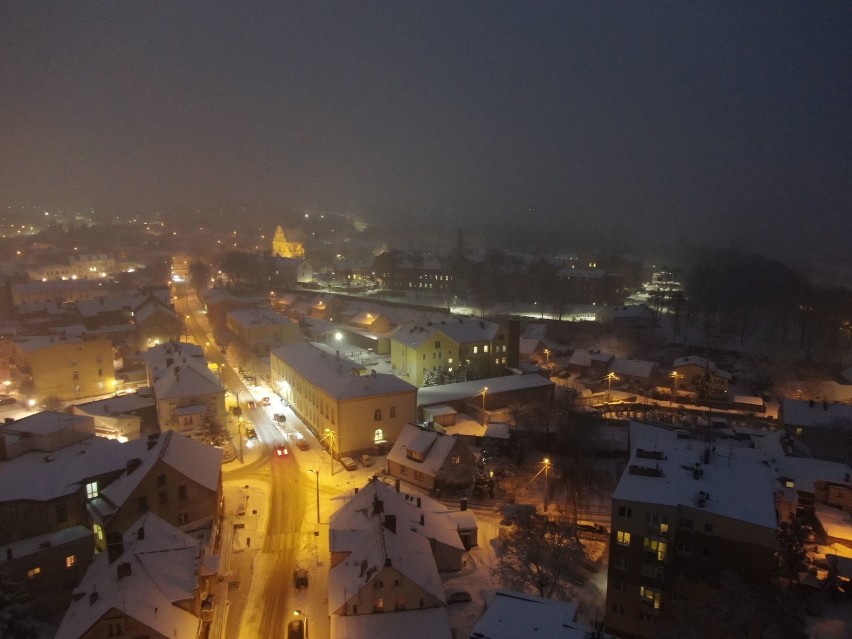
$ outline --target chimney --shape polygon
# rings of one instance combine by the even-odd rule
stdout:
[[[421,506],[421,497],[418,496],[416,499],[416,503],[418,508],[422,507]]]
[[[373,515],[379,514],[383,512],[383,501],[379,500],[377,496],[374,496],[373,507]]]
[[[468,506],[468,501],[467,497],[462,497],[460,501],[460,510],[462,511],[466,511]]]
[[[94,592],[90,593],[89,598],[90,606],[97,602],[98,598],[98,594],[97,592]]]
[[[371,376],[375,378],[377,374],[376,370],[375,369],[371,369]]]
[[[395,488],[396,492],[400,493],[400,488],[401,484],[400,479],[397,478],[395,481]]]
[[[147,445],[147,450],[151,450],[156,444],[158,440],[159,435],[157,434],[152,434],[148,436]]]
[[[140,466],[142,462],[140,458],[132,458],[126,461],[126,470],[127,474],[130,474]]]
[[[338,349],[336,352],[336,359],[339,360],[340,360],[340,352]]]
[[[425,514],[422,514],[421,512],[419,522],[422,527],[425,523]]]
[[[167,367],[171,367],[174,363],[174,358],[170,357],[166,359],[166,365]]]
[[[384,565],[387,567],[391,567],[392,564],[391,559],[392,558],[386,557],[385,560]]]
[[[145,530],[144,526],[140,526],[138,530],[137,531],[137,540],[144,540],[145,536]]]
[[[396,516],[392,514],[386,514],[384,517],[384,526],[392,533],[396,534]]]
[[[359,489],[360,488],[356,487],[354,489],[354,494],[357,495],[359,490]]]
[[[121,533],[113,532],[108,532],[106,535],[106,540],[108,559],[108,563],[112,563],[120,557],[123,553],[123,542]]]
[[[118,581],[125,577],[131,576],[132,572],[131,565],[129,562],[123,562],[117,566],[117,575]]]

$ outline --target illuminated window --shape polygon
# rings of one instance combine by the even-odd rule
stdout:
[[[68,555],[70,556],[66,556],[65,561],[66,568],[71,568],[75,566],[77,562],[77,560],[76,555]]]
[[[86,493],[87,499],[93,499],[98,497],[99,493],[98,482],[92,482],[86,485]]]
[[[644,545],[644,550],[651,552],[656,554],[657,560],[664,561],[666,557],[667,547],[667,543],[665,542],[649,538],[645,538]]]
[[[378,598],[374,600],[373,605],[373,611],[376,612],[383,612],[384,610],[384,599],[382,598]]]
[[[93,531],[97,540],[101,541],[105,540],[104,539],[104,533],[103,529],[99,524],[95,523],[93,526]]]
[[[451,463],[454,465],[460,465],[461,461],[460,456],[453,456],[451,459]]]
[[[384,440],[383,431],[382,429],[376,429],[374,432],[374,442],[379,442]]]
[[[483,347],[483,351],[484,353],[488,353],[489,351],[489,349],[488,345],[484,345]]]
[[[477,354],[478,352],[478,346],[473,346],[473,354]]]
[[[27,571],[27,575],[28,579],[33,579],[41,573],[41,571],[40,567],[35,567]]]
[[[661,602],[661,591],[653,588],[642,586],[640,589],[640,595],[644,602],[650,604],[655,609],[659,609]]]
[[[624,531],[617,531],[617,543],[621,545],[625,545],[626,546],[630,544],[631,536],[630,532]]]

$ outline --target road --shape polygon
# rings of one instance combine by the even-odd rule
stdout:
[[[244,560],[248,563],[246,574],[250,579],[241,578],[236,592],[229,593],[229,612],[224,635],[229,638],[276,638],[285,636],[287,624],[292,618],[293,578],[305,514],[307,486],[302,485],[295,455],[279,456],[275,454],[275,446],[287,442],[262,408],[247,409],[246,403],[252,394],[215,345],[211,344],[211,331],[198,299],[184,284],[177,289],[176,310],[184,316],[187,330],[197,344],[205,346],[207,360],[218,365],[223,385],[238,397],[244,416],[254,427],[262,444],[261,453],[245,463],[235,462],[223,467],[223,483],[268,487],[268,491],[259,491],[269,497],[252,503],[250,513],[266,523],[253,548],[246,548]],[[244,458],[243,442],[239,440],[240,459]],[[241,440],[242,431],[235,436]]]

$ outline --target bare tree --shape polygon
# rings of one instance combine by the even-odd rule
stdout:
[[[18,639],[35,639],[39,636],[33,618],[33,610],[28,602],[29,598],[25,585],[12,579],[9,574],[9,570],[0,570],[0,637],[6,637]]]
[[[573,590],[570,579],[586,555],[574,534],[573,526],[563,521],[549,519],[543,515],[532,513],[525,513],[502,539],[502,548],[497,569],[503,579],[510,587],[520,590],[532,589],[545,598],[570,596]]]

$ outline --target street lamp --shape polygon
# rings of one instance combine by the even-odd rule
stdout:
[[[244,458],[242,436],[241,426],[242,424],[242,411],[240,407],[239,398],[240,393],[243,392],[243,388],[236,391],[237,414],[238,420],[238,438],[240,458],[240,463],[243,464],[244,462]]]
[[[550,462],[548,458],[543,459],[544,469],[545,474],[544,491],[544,512],[546,513],[548,509],[548,475],[550,466]]]
[[[319,481],[319,477],[320,471],[318,470],[309,469],[308,473],[309,472],[314,473],[316,477],[316,491],[317,513],[317,523],[320,524],[320,502]]]
[[[673,378],[673,391],[671,405],[677,398],[677,387],[679,378],[684,376],[676,371],[673,371],[670,376]]]
[[[544,351],[546,358],[546,366],[548,369],[550,364],[549,362],[550,350],[546,348]]]
[[[611,384],[613,380],[619,381],[620,379],[613,371],[607,374],[606,378],[608,382],[607,402],[608,404],[610,400]]]
[[[485,427],[486,423],[486,396],[488,389],[487,385],[481,392],[482,400],[482,426]]]

